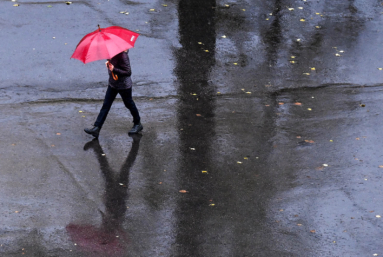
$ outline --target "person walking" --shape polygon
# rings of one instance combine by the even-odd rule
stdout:
[[[93,128],[85,128],[84,130],[86,133],[98,138],[101,129],[105,121],[113,102],[118,94],[120,94],[124,104],[130,112],[133,117],[133,121],[134,125],[129,132],[129,134],[136,134],[143,130],[143,127],[140,121],[140,116],[137,108],[132,98],[132,89],[131,70],[130,61],[128,55],[128,49],[116,55],[109,60],[105,63],[108,70],[109,76],[109,84],[106,92],[104,101],[103,105],[95,122]]]

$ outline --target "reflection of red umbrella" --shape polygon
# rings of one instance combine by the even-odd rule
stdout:
[[[70,236],[71,240],[75,243],[85,252],[89,253],[93,257],[99,256],[102,257],[106,256],[111,257],[121,257],[126,256],[127,246],[128,237],[126,233],[121,229],[109,231],[106,229],[98,228],[91,225],[81,225],[69,224],[66,228]]]
[[[97,30],[84,36],[77,46],[71,58],[77,59],[81,61],[85,64],[93,61],[105,59],[109,59],[121,52],[134,47],[134,44],[139,34],[135,32],[129,30],[118,26],[113,26],[106,28],[100,28],[100,25]]]

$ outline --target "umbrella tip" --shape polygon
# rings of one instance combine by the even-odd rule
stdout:
[[[98,24],[99,31],[101,31],[100,25]]]

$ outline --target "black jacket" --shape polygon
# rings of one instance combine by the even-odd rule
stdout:
[[[128,55],[128,51],[123,51],[110,59],[110,63],[114,65],[113,73],[118,76],[118,80],[114,80],[113,75],[112,77],[112,73],[108,68],[109,78],[109,85],[114,88],[119,89],[128,89],[132,87],[131,73],[131,69],[130,62]]]

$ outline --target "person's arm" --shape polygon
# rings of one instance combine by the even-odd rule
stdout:
[[[118,75],[119,76],[131,76],[131,70],[130,61],[127,53],[125,52],[124,51],[121,55],[120,59],[118,61],[118,67],[114,66],[113,71],[113,73]]]

